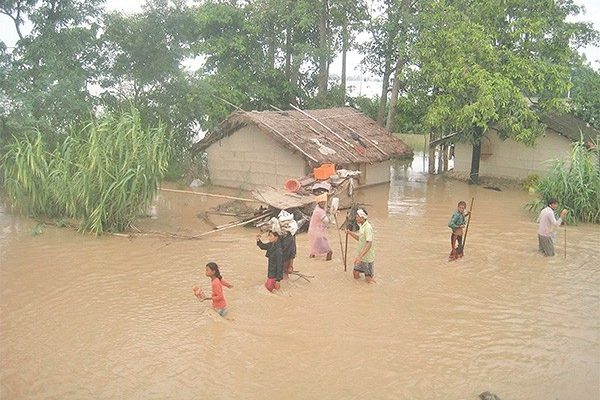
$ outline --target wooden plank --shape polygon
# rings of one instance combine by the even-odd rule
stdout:
[[[266,188],[259,188],[252,191],[253,196],[258,200],[278,209],[286,209],[300,207],[314,202],[314,196],[310,195],[305,196],[273,188],[268,187]]]

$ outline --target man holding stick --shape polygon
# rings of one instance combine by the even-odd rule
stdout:
[[[374,263],[375,255],[373,243],[374,241],[374,231],[367,219],[368,215],[365,209],[359,208],[356,212],[356,221],[360,227],[358,233],[356,233],[346,229],[346,233],[354,239],[358,241],[357,252],[357,256],[354,261],[354,265],[353,274],[355,279],[360,279],[361,273],[364,274],[367,283],[375,283],[374,276]]]
[[[561,225],[562,221],[568,212],[567,208],[562,210],[558,219],[556,219],[554,212],[559,204],[556,199],[552,198],[548,200],[547,206],[543,209],[541,211],[538,218],[538,237],[539,251],[545,256],[555,256],[554,245],[554,241],[556,237],[556,228]]]

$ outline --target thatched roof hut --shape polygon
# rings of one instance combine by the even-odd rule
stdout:
[[[196,149],[207,151],[211,179],[214,184],[232,187],[249,187],[259,185],[281,186],[285,180],[310,174],[313,168],[326,163],[335,164],[337,168],[356,169],[362,171],[361,184],[373,184],[389,181],[389,160],[395,158],[412,157],[412,151],[405,143],[359,111],[349,107],[305,111],[301,110],[251,112],[239,111],[233,113],[214,131],[197,144]]]

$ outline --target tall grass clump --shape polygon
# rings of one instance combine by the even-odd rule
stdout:
[[[526,206],[532,214],[537,215],[546,204],[549,198],[554,198],[558,200],[560,208],[569,208],[567,218],[570,223],[583,222],[600,223],[600,159],[597,147],[589,150],[582,141],[573,144],[569,162],[558,160],[553,161],[548,175],[537,183],[534,188],[539,198],[530,202]]]
[[[143,127],[138,110],[133,108],[125,112],[106,115],[88,122],[78,129],[71,129],[70,134],[54,149],[49,148],[40,131],[19,139],[15,139],[7,147],[3,158],[4,186],[10,204],[35,217],[68,218],[78,220],[80,230],[98,233],[106,231],[123,231],[149,207],[167,167],[169,156],[169,137],[162,125],[149,128]]]

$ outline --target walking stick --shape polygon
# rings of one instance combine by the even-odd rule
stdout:
[[[567,226],[566,221],[562,222],[564,223],[564,257],[566,260],[567,252]]]
[[[348,241],[348,237],[349,235],[347,231],[346,232],[345,243],[344,260],[344,270],[346,273],[347,269],[347,257]]]
[[[336,214],[338,210],[339,204],[339,199],[340,198],[334,197],[331,202],[330,212],[331,212],[333,217],[336,228],[338,232],[338,234],[340,245],[341,253],[339,254],[344,254],[344,249],[341,236],[340,227],[338,226]],[[346,271],[346,260],[344,256],[344,265]]]
[[[471,213],[473,208],[474,198],[474,196],[471,201],[467,223],[465,229],[464,235],[461,248],[461,252],[464,251],[465,246],[466,244],[466,240],[469,226],[471,218]]]

